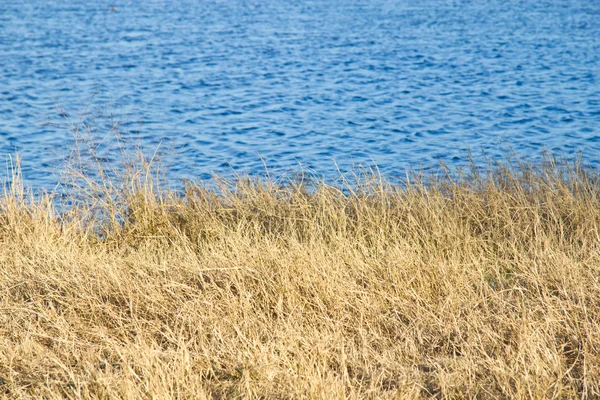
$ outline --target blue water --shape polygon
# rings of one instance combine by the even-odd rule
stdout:
[[[106,147],[115,139],[108,133],[111,122],[118,121],[127,143],[135,142],[151,153],[159,146],[171,178],[207,179],[211,174],[263,173],[266,165],[273,175],[305,169],[330,177],[359,165],[377,165],[386,176],[403,175],[407,168],[432,168],[442,159],[449,165],[459,165],[468,159],[468,149],[500,158],[510,148],[526,159],[538,160],[544,148],[568,157],[582,151],[585,163],[600,167],[600,2],[596,0],[472,0],[425,0],[420,2],[404,0],[299,0],[63,1],[33,0],[26,2],[0,1],[0,159],[19,151],[25,177],[35,187],[53,187],[63,159],[74,150],[74,138],[56,108],[65,109],[71,120],[99,126],[94,133]],[[108,150],[107,161],[118,158]]]

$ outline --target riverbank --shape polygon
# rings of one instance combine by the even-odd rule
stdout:
[[[83,185],[75,207],[59,217],[52,195],[32,197],[20,186],[17,175],[0,200],[0,395],[15,398],[587,398],[600,396],[600,186],[597,176],[577,167],[495,166],[486,174],[422,181],[414,178],[397,187],[374,175],[356,176],[358,184],[345,186],[248,180],[221,183],[210,190],[191,184],[183,195],[159,191],[148,178],[133,174],[123,185]]]

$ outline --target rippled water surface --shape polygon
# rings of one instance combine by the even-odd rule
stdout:
[[[466,161],[468,148],[497,157],[511,148],[525,157],[537,159],[544,148],[569,156],[583,150],[583,160],[597,167],[600,147],[600,3],[596,0],[550,0],[532,1],[368,0],[286,1],[281,0],[83,1],[32,0],[24,3],[0,1],[0,157],[21,152],[25,177],[37,187],[51,187],[61,159],[73,149],[73,136],[55,109],[63,108],[73,121],[93,122],[107,129],[112,115],[128,138],[133,138],[151,151],[159,145],[170,161],[170,178],[207,178],[210,173],[262,173],[266,166],[274,173],[310,169],[330,177],[353,166],[377,164],[385,175],[403,174],[407,168],[438,166],[440,157],[452,166]],[[99,132],[105,143],[115,139]]]

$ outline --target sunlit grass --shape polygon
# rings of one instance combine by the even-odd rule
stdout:
[[[436,178],[413,178],[394,186],[373,172],[355,176],[352,185],[294,181],[276,182],[255,179],[219,180],[210,188],[189,184],[184,194],[161,190],[152,176],[150,160],[140,156],[123,179],[90,179],[74,170],[77,201],[59,211],[51,194],[33,197],[21,186],[18,170],[0,200],[0,396],[11,398],[590,398],[600,397],[600,186],[596,175],[575,164],[549,162],[536,166],[514,163],[492,166],[481,174],[441,174]]]

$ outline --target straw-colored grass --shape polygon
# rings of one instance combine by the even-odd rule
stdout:
[[[18,175],[0,200],[0,398],[191,398],[337,399],[389,398],[528,398],[547,399],[599,398],[600,392],[600,186],[596,177],[578,167],[548,165],[535,169],[525,165],[491,168],[487,174],[412,181],[393,186],[376,175],[363,175],[349,185],[287,183],[241,179],[209,189],[190,184],[183,195],[158,190],[144,174],[134,174],[122,184],[90,184],[70,211],[59,213],[51,196],[29,196],[19,184]]]

